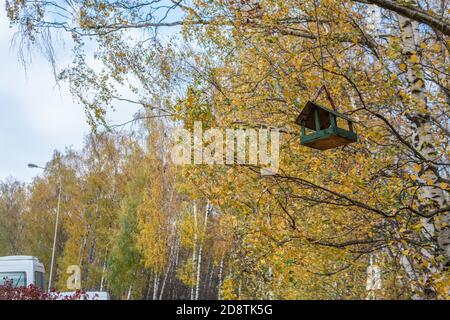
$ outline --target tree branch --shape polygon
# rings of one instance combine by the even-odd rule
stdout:
[[[376,5],[380,7],[397,13],[398,14],[410,19],[427,25],[441,32],[447,36],[450,36],[450,21],[446,20],[433,16],[424,11],[419,8],[411,7],[399,4],[399,3],[388,0],[354,0],[357,2]]]

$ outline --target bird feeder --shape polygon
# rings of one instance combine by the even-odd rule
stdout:
[[[332,110],[316,103],[314,97],[313,101],[308,101],[295,122],[302,127],[301,132],[300,144],[309,147],[320,150],[325,150],[349,144],[357,141],[357,136],[353,128],[353,120],[346,116],[334,110]],[[326,87],[322,86],[317,93],[316,98],[323,89],[326,91],[328,99],[335,110],[336,107]]]

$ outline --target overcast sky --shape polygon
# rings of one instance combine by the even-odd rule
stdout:
[[[51,159],[54,149],[61,150],[72,145],[76,149],[81,149],[84,135],[90,132],[85,120],[83,108],[74,102],[66,86],[58,87],[55,82],[49,63],[41,56],[34,54],[32,63],[28,66],[26,72],[17,56],[17,50],[11,46],[11,40],[15,30],[9,27],[3,3],[0,8],[0,180],[11,177],[27,182],[31,181],[32,177],[40,173],[36,169],[27,169],[27,163],[32,162],[42,166]],[[130,120],[136,110],[122,110],[111,117],[118,123]],[[71,58],[66,55],[66,59]]]

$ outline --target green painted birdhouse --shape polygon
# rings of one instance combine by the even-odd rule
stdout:
[[[327,108],[309,100],[294,123],[296,123],[302,127],[300,143],[305,146],[320,150],[325,150],[349,144],[357,141],[357,134],[354,132],[352,119],[336,111]]]

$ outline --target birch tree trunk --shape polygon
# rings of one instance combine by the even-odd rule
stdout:
[[[194,235],[193,250],[192,263],[194,268],[196,265],[196,249],[198,238],[198,233],[197,235],[198,230],[197,225],[197,207],[195,199],[194,202],[193,208],[194,222]],[[195,296],[195,287],[192,287],[191,290],[191,300],[194,300]]]
[[[274,274],[273,276],[273,271],[272,267],[269,267],[268,272],[268,278],[270,279],[269,283],[269,287],[268,298],[269,300],[273,300],[274,299],[273,288],[273,280]]]
[[[221,300],[221,292],[222,282],[222,278],[224,263],[224,256],[223,253],[221,259],[220,264],[218,276],[218,300]]]
[[[105,257],[104,259],[102,271],[100,284],[99,291],[103,291],[105,283],[106,273],[108,266],[108,259],[109,251],[107,246],[105,252]]]
[[[215,272],[214,260],[212,259],[210,260],[209,261],[208,267],[209,273],[208,281],[205,285],[206,291],[205,296],[208,297],[210,296],[211,285],[213,281],[214,272]]]
[[[153,295],[153,300],[157,300],[157,297],[159,285],[159,278],[156,272],[154,274],[154,278]]]
[[[132,285],[131,283],[127,294],[127,300],[130,300],[131,298],[132,290],[133,286],[133,282]]]
[[[242,298],[241,297],[242,287],[242,280],[240,277],[239,281],[238,292],[238,299]]]
[[[105,275],[107,267],[107,258],[105,258],[103,265],[102,273],[101,278],[99,291],[103,291],[105,278]]]
[[[178,255],[177,251],[178,243],[178,239],[175,239],[173,246],[171,246],[171,248],[169,256],[169,262],[161,287],[159,296],[159,300],[162,300],[163,295],[165,288],[166,283],[169,275],[172,268],[172,265],[174,265],[174,259],[175,255]]]
[[[379,266],[377,264],[377,255],[373,253],[370,257],[370,261],[369,266],[367,269],[367,275],[368,275],[367,279],[366,290],[368,291],[367,300],[376,300],[377,298],[376,291],[382,289],[381,274],[381,270]]]
[[[197,267],[196,271],[197,271],[196,281],[196,285],[195,300],[198,300],[199,296],[200,286],[200,275],[202,258],[203,244],[203,242],[205,238],[207,228],[207,224],[210,210],[212,206],[208,203],[206,206],[204,221],[203,229],[202,233],[203,241],[199,244],[199,248],[197,262]]]
[[[151,276],[149,276],[148,279],[147,291],[146,293],[145,300],[149,300],[150,299],[150,295],[152,290],[152,286],[153,287],[150,282],[151,278]]]
[[[432,123],[428,111],[425,93],[425,83],[423,71],[420,62],[420,57],[418,49],[421,41],[417,22],[411,20],[398,15],[398,20],[400,24],[401,36],[403,44],[403,56],[405,61],[407,76],[411,98],[420,111],[407,116],[412,121],[412,144],[415,149],[421,153],[426,160],[437,160],[438,154],[434,145],[431,127]],[[450,215],[448,212],[428,219],[422,217],[423,229],[423,235],[426,240],[430,242],[434,242],[435,232],[437,235],[437,240],[438,254],[442,254],[446,261],[440,268],[448,267],[450,259]],[[420,181],[428,186],[422,187],[418,195],[418,210],[424,211],[431,206],[440,209],[447,206],[446,194],[438,187],[438,179],[427,163],[426,163],[419,176]],[[425,250],[422,253],[429,258],[437,254]]]

